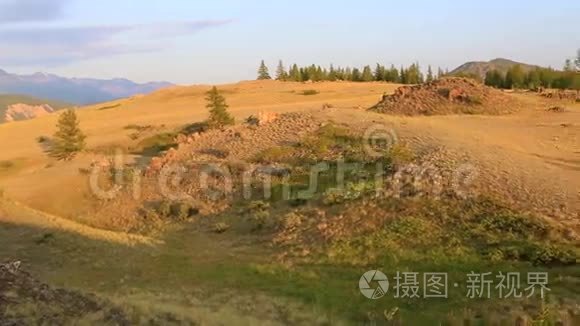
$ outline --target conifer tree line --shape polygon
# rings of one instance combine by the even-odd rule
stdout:
[[[445,74],[440,67],[435,73],[430,65],[425,75],[422,71],[418,62],[414,63],[407,67],[402,66],[398,67],[392,65],[388,67],[377,63],[374,67],[367,65],[361,68],[353,67],[336,67],[333,65],[324,68],[318,65],[300,66],[296,64],[286,67],[280,59],[275,72],[275,79],[282,81],[291,81],[300,82],[311,81],[315,82],[322,81],[342,81],[363,82],[380,81],[407,84],[417,84],[425,82],[429,82],[441,77]],[[268,68],[262,59],[258,72],[258,80],[264,80],[271,79]]]
[[[485,79],[485,84],[493,87],[507,89],[537,89],[541,87],[545,88],[568,89],[580,89],[580,73],[572,71],[558,71],[551,68],[536,68],[525,73],[520,65],[515,65],[504,74],[496,70],[487,71]]]
[[[544,68],[538,67],[525,73],[523,69],[520,65],[513,66],[504,74],[495,69],[487,72],[485,78],[485,85],[507,89],[537,89],[541,87],[545,88],[568,89],[580,90],[580,49],[578,49],[575,60],[568,59],[566,60],[562,71],[555,70],[551,68]]]

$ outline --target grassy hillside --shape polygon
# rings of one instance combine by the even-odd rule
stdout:
[[[25,95],[11,94],[0,94],[0,123],[4,123],[5,113],[8,106],[21,103],[31,105],[37,105],[48,104],[53,108],[57,110],[73,106],[72,104],[66,102],[54,100],[49,100],[37,98]]]

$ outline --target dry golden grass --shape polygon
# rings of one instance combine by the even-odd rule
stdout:
[[[9,161],[19,163],[8,171],[0,171],[0,185],[10,196],[41,210],[68,217],[79,212],[86,200],[83,196],[87,187],[86,176],[78,175],[79,168],[86,168],[92,159],[92,155],[83,155],[71,163],[54,162],[45,155],[37,141],[38,136],[50,136],[54,133],[58,114],[51,114],[37,119],[4,124],[0,124],[0,161]],[[82,129],[87,135],[88,150],[96,150],[113,146],[126,147],[133,142],[128,136],[135,131],[124,129],[129,125],[143,125],[163,126],[168,130],[204,120],[208,114],[205,105],[205,93],[211,86],[186,86],[165,89],[146,96],[141,96],[95,105],[80,109],[78,113]],[[326,103],[340,108],[369,107],[376,103],[384,92],[393,92],[399,85],[382,83],[372,83],[326,82],[314,84],[270,81],[247,81],[238,83],[218,86],[226,97],[231,112],[239,122],[251,115],[261,111],[272,112],[302,111],[321,108]],[[319,94],[311,96],[303,96],[302,91],[316,88]]]
[[[122,128],[129,124],[179,126],[205,119],[207,112],[205,105],[205,93],[211,86],[186,86],[162,90],[147,96],[130,98],[91,106],[78,111],[82,129],[87,133],[89,147],[97,147],[113,143],[126,142],[128,132]],[[269,81],[251,81],[219,86],[220,91],[225,95],[233,115],[240,120],[260,111],[282,112],[306,110],[320,107],[326,102],[338,107],[369,106],[375,104],[384,92],[392,92],[398,85],[381,83],[322,83],[310,84]],[[0,139],[7,139],[0,146],[0,160],[9,160],[19,158],[33,158],[39,161],[44,157],[36,141],[37,136],[53,134],[58,114],[53,114],[37,119],[0,125]],[[313,96],[303,96],[301,92],[308,89],[315,89],[321,93]]]

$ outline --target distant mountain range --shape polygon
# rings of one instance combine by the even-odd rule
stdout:
[[[539,66],[522,63],[502,58],[498,58],[487,62],[482,61],[474,62],[468,62],[460,66],[454,70],[450,72],[451,75],[455,75],[478,76],[483,79],[484,79],[487,72],[491,70],[497,70],[504,75],[509,69],[515,65],[520,65],[525,73],[534,69],[540,67]]]
[[[45,115],[61,109],[74,106],[73,104],[60,101],[41,99],[29,96],[8,94],[0,94],[0,123],[16,121],[30,119]]]
[[[126,79],[116,79],[106,80],[83,78],[66,78],[51,74],[37,73],[30,75],[23,75],[11,74],[0,69],[0,94],[20,94],[35,97],[54,100],[63,101],[80,105],[99,103],[132,96],[139,94],[146,94],[165,87],[174,85],[167,82],[152,82],[143,84],[139,84]]]

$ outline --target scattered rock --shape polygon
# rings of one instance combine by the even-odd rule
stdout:
[[[253,115],[247,118],[246,121],[248,124],[253,125],[261,126],[269,124],[277,120],[278,119],[278,115],[277,113],[267,112],[260,112],[255,116]]]
[[[24,120],[36,118],[40,116],[47,115],[56,111],[48,104],[36,105],[31,105],[19,103],[17,104],[9,105],[6,110],[4,120],[7,122],[11,122],[19,120]]]
[[[568,111],[566,109],[566,108],[559,106],[555,106],[553,107],[549,107],[551,108],[547,109],[548,112],[561,113]]]

